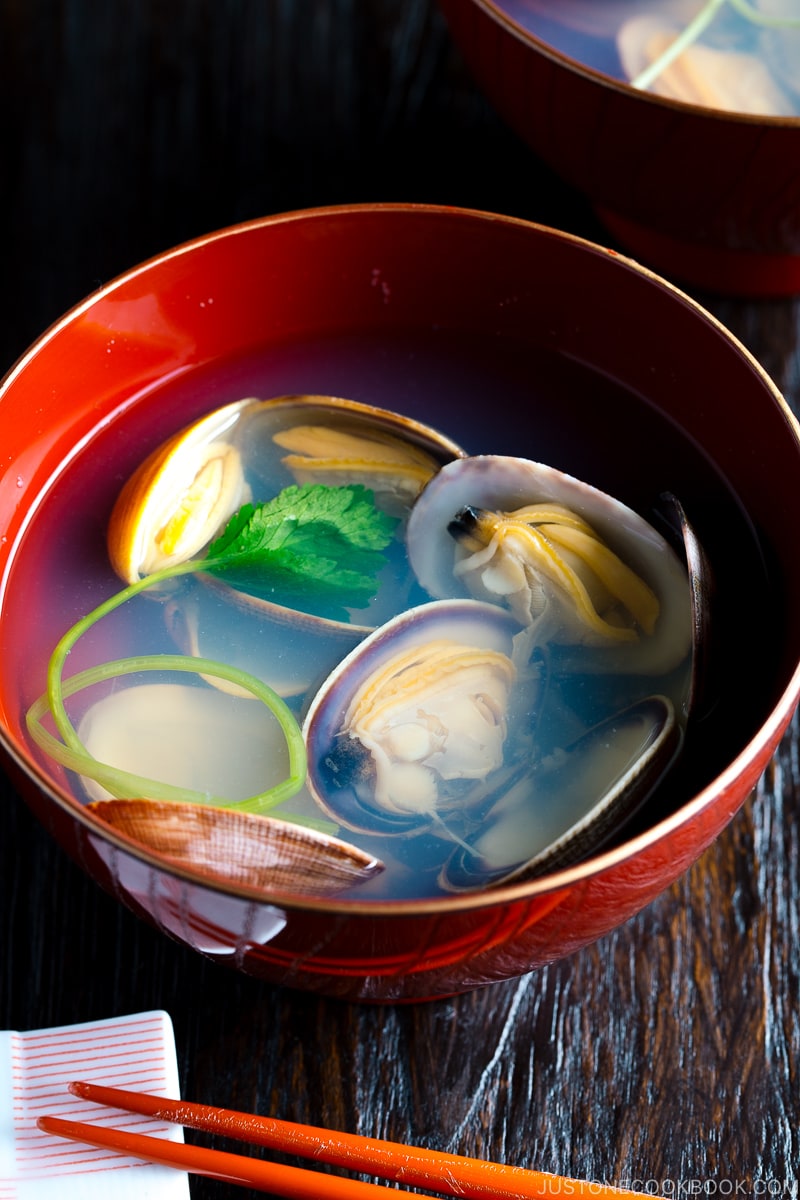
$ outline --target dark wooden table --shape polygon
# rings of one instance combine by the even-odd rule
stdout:
[[[690,872],[630,924],[570,959],[533,976],[453,999],[414,1007],[355,1007],[266,986],[206,962],[143,926],[82,875],[42,831],[7,784],[0,819],[0,1028],[30,1029],[164,1007],[174,1020],[184,1094],[192,1098],[446,1148],[674,1196],[796,1196],[800,1153],[800,832],[797,728],[793,728],[756,796]],[[434,4],[421,0],[0,0],[0,371],[49,323],[102,282],[151,254],[216,227],[270,212],[345,201],[394,200],[432,201],[503,211],[607,241],[586,203],[554,178],[498,121],[469,79]],[[699,296],[757,356],[795,407],[800,406],[800,305],[793,301],[750,303]],[[195,1199],[246,1195],[230,1186],[195,1180]],[[753,596],[753,628],[760,620],[758,596]]]

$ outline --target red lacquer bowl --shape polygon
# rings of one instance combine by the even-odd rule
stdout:
[[[754,297],[791,295],[800,292],[800,117],[759,117],[720,111],[658,97],[635,89],[558,52],[508,15],[501,0],[440,0],[451,31],[475,79],[499,114],[557,173],[588,196],[609,232],[640,260],[674,280],[718,293]]]
[[[275,983],[363,1001],[406,1001],[441,996],[517,976],[583,947],[637,912],[692,864],[737,811],[763,771],[790,718],[800,687],[800,560],[794,550],[800,518],[800,443],[795,422],[773,384],[745,349],[708,313],[666,282],[630,261],[580,239],[511,218],[428,206],[381,205],[323,209],[271,217],[211,234],[147,262],[95,293],[41,337],[7,376],[0,390],[0,524],[1,742],[8,770],[40,820],[95,880],[156,926],[208,956]],[[712,702],[699,736],[702,754],[688,753],[684,769],[620,841],[581,865],[526,884],[434,901],[321,901],[217,885],[199,872],[171,867],[99,822],[35,756],[24,730],[23,710],[41,689],[44,663],[57,631],[46,627],[51,588],[38,587],[38,566],[53,550],[35,531],[70,524],[69,505],[45,517],[69,492],[71,473],[95,454],[100,499],[85,532],[102,544],[104,519],[133,452],[126,432],[158,441],[179,421],[165,397],[189,390],[208,409],[248,392],[255,371],[263,395],[301,391],[344,395],[394,408],[455,434],[468,451],[525,454],[571,472],[646,512],[663,489],[680,496],[714,566],[718,598],[707,681]],[[761,643],[741,675],[742,629],[752,634],[752,597],[768,615]],[[110,436],[122,458],[113,465],[98,456]]]

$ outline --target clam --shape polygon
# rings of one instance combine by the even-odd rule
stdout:
[[[249,397],[217,409],[160,445],[126,483],[113,510],[108,530],[108,549],[113,567],[128,583],[199,555],[245,501],[267,502],[291,484],[311,482],[334,486],[358,483],[370,488],[377,503],[403,522],[418,492],[442,464],[464,454],[457,444],[423,424],[379,408],[338,397],[318,395],[290,395],[264,399]],[[403,539],[399,535],[386,552],[386,563],[377,580],[375,597],[366,609],[351,610],[347,621],[289,608],[279,597],[255,596],[199,569],[196,578],[208,593],[204,600],[195,588],[183,587],[166,609],[167,627],[185,654],[229,660],[243,656],[242,664],[283,696],[299,695],[382,621],[414,602],[418,588],[407,562]],[[213,677],[209,683],[236,693],[236,687]]]
[[[250,497],[240,453],[231,439],[236,425],[249,400],[241,400],[207,414],[157,447],[127,481],[119,495],[110,518],[107,539],[109,556],[115,572],[129,584],[162,569],[194,557],[220,532],[228,520]]]
[[[447,891],[463,891],[516,882],[574,863],[599,849],[637,811],[674,760],[680,748],[680,731],[671,702],[665,697],[653,695],[599,724],[572,743],[550,753],[531,769],[520,764],[498,793],[498,801],[487,813],[479,828],[462,840],[440,871],[440,885]]]
[[[526,628],[525,646],[556,647],[561,669],[658,675],[671,671],[688,659],[691,646],[691,601],[686,570],[667,542],[636,513],[612,497],[556,469],[525,459],[491,455],[460,459],[442,468],[418,497],[407,526],[409,560],[422,586],[437,598],[472,596],[508,607]]]
[[[695,42],[684,49],[674,58],[670,58],[669,51],[681,32],[680,28],[655,15],[637,15],[622,24],[617,35],[617,47],[625,77],[636,86],[646,87],[654,93],[671,99],[722,110],[758,115],[791,116],[796,112],[795,105],[776,81],[761,58],[752,53]]]
[[[177,790],[176,798],[118,797],[90,778],[81,778],[92,811],[120,831],[168,860],[230,883],[319,895],[333,893],[366,881],[384,869],[374,856],[312,825],[325,825],[310,795],[299,793],[291,799],[292,816],[260,815],[235,806],[277,784],[287,776],[289,762],[286,742],[277,722],[263,706],[201,686],[160,682],[132,685],[105,695],[91,705],[79,723],[78,735],[89,755],[118,772],[127,772],[126,789],[137,781],[145,791],[150,781],[154,797],[164,785]]]
[[[371,833],[413,833],[427,829],[452,810],[462,811],[504,761],[504,745],[509,728],[509,696],[517,674],[510,658],[516,622],[496,606],[468,600],[425,604],[386,623],[366,639],[332,673],[311,702],[303,726],[309,764],[308,787],[322,809],[349,828]]]
[[[183,866],[224,883],[315,896],[332,895],[369,881],[383,870],[383,864],[371,855],[339,839],[282,820],[229,809],[212,808],[201,805],[134,798],[93,801],[87,806],[96,816],[170,863]]]
[[[360,483],[373,491],[377,505],[403,519],[418,493],[443,463],[465,454],[461,447],[438,431],[402,415],[345,398],[299,393],[251,403],[241,430],[247,441],[247,467],[270,488],[270,495],[287,483],[320,483],[332,486]]]
[[[323,685],[309,707],[303,727],[308,756],[308,788],[321,808],[346,828],[365,834],[402,838],[407,870],[439,870],[439,886],[446,891],[477,889],[533,874],[585,855],[613,834],[645,801],[679,753],[683,735],[671,699],[661,695],[645,696],[618,710],[599,683],[591,704],[612,709],[590,725],[561,686],[552,687],[545,668],[520,674],[513,663],[513,643],[520,625],[499,606],[469,599],[431,602],[386,624],[358,646]]]
[[[376,504],[404,522],[416,495],[443,464],[463,455],[464,451],[449,439],[428,426],[380,408],[339,397],[302,394],[250,401],[238,431],[247,474],[257,501],[270,498],[290,484],[319,483],[329,486],[363,485],[373,492]],[[378,581],[377,593],[367,609],[351,610],[349,625],[365,633],[410,604],[416,584],[407,562],[401,535],[387,552],[387,564]],[[267,620],[283,620],[283,614],[294,612],[282,606],[279,594],[270,599],[240,593],[241,603],[249,604]],[[323,618],[304,613],[298,622],[306,629]],[[224,582],[215,586],[218,596],[225,591]]]
[[[383,409],[342,398],[319,395],[291,395],[244,402],[235,435],[249,485],[257,502],[271,498],[290,484],[319,483],[331,486],[362,484],[372,491],[378,506],[404,521],[416,495],[442,464],[464,454],[458,445],[428,426]],[[422,597],[408,564],[403,539],[399,535],[386,552],[386,564],[377,581],[376,595],[365,609],[352,609],[346,622],[284,605],[279,594],[270,599],[231,588],[223,578],[200,573],[197,580],[210,592],[210,600],[199,604],[204,617],[217,608],[209,623],[193,629],[198,602],[183,599],[175,628],[179,633],[179,642],[188,653],[217,654],[212,645],[223,640],[224,605],[229,605],[228,616],[249,627],[247,653],[256,659],[248,667],[283,695],[296,695],[316,681],[373,628]]]
[[[441,464],[464,454],[459,446],[434,429],[386,410],[341,398],[318,395],[288,395],[264,400],[251,397],[232,402],[204,416],[159,445],[125,483],[109,521],[108,550],[114,570],[131,584],[157,570],[194,557],[220,532],[231,515],[254,496],[257,504],[271,498],[290,482],[316,482],[333,486],[360,483],[374,491],[377,503],[403,516],[420,490]]]

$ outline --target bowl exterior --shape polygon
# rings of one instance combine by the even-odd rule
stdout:
[[[478,906],[411,912],[352,908],[329,912],[217,890],[213,885],[173,873],[80,820],[20,775],[17,780],[31,807],[52,835],[98,884],[153,927],[208,958],[275,985],[299,989],[353,1002],[382,1003],[417,1002],[440,998],[522,976],[581,949],[630,919],[689,868],[739,809],[766,766],[778,734],[765,743],[744,769],[671,829],[586,874],[566,872],[552,883],[533,889],[510,889]]]
[[[515,24],[490,0],[440,0],[451,31],[475,79],[501,117],[564,179],[589,196],[606,226],[635,256],[672,278],[725,294],[789,296],[800,291],[800,117],[764,120],[709,110],[644,95],[569,61]]]
[[[319,904],[217,887],[199,874],[168,870],[91,815],[36,762],[26,741],[18,682],[0,662],[0,740],[8,768],[39,819],[95,880],[149,921],[199,952],[269,981],[355,1000],[403,1002],[450,994],[529,972],[595,940],[641,909],[697,859],[750,794],[788,723],[800,692],[800,633],[790,615],[800,611],[800,561],[788,551],[800,519],[800,438],[791,414],[760,367],[710,315],[667,283],[611,252],[551,230],[498,216],[427,206],[376,205],[288,214],[221,231],[145,263],[78,306],[33,346],[0,387],[0,431],[11,465],[0,479],[0,520],[7,534],[0,546],[0,597],[5,595],[14,556],[32,515],[76,446],[166,377],[302,335],[366,330],[380,338],[411,328],[452,329],[505,355],[509,336],[590,364],[599,378],[616,376],[717,456],[721,475],[732,481],[770,560],[776,636],[772,666],[755,714],[721,742],[719,770],[688,802],[621,846],[566,872],[490,894],[427,902]],[[514,416],[535,440],[535,413]],[[685,482],[701,501],[708,482],[700,478]],[[726,408],[732,395],[744,417],[737,425]],[[593,444],[575,449],[596,456]],[[507,402],[496,396],[492,412]]]

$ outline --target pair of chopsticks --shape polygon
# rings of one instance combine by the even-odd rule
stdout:
[[[619,1200],[636,1197],[638,1193],[487,1161],[204,1105],[83,1082],[69,1084],[71,1094],[93,1102],[343,1168],[416,1187],[473,1200],[521,1200],[532,1197],[549,1200],[561,1195],[577,1200]],[[299,1200],[371,1200],[398,1195],[397,1189],[323,1172],[279,1164],[191,1144],[45,1115],[36,1122],[43,1131],[162,1165]]]

